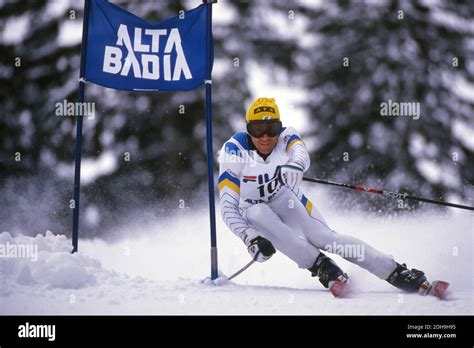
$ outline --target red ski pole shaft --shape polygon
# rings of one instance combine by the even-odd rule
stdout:
[[[304,177],[303,181],[336,186],[341,187],[372,193],[381,194],[385,196],[389,196],[393,198],[397,198],[413,200],[425,202],[440,205],[469,210],[474,210],[474,207],[470,206],[441,201],[430,199],[412,196],[405,193],[400,193],[387,191],[379,189],[371,188],[367,188],[367,187],[335,182],[324,180]]]

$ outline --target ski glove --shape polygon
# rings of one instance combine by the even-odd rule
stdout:
[[[260,236],[258,236],[250,242],[250,244],[248,247],[248,251],[251,256],[255,261],[260,262],[264,262],[271,258],[271,257],[276,251],[274,247],[270,241]]]
[[[301,183],[303,179],[303,173],[304,175],[303,169],[299,165],[291,161],[286,164],[279,167],[279,176],[282,183],[287,186],[293,190],[297,189]]]

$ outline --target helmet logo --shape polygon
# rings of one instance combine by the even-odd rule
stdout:
[[[267,116],[263,116],[262,119],[263,120],[270,120],[271,118],[271,116],[265,115]]]
[[[275,113],[275,109],[271,107],[267,106],[263,106],[261,107],[255,108],[254,110],[254,114],[256,114],[262,112],[266,112]]]

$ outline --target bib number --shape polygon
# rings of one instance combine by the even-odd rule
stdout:
[[[276,177],[270,181],[269,182],[258,186],[257,189],[259,190],[259,194],[260,198],[263,198],[267,196],[270,198],[274,195],[271,195],[274,193],[278,186],[279,181],[278,181]]]

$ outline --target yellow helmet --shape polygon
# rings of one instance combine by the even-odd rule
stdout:
[[[278,106],[276,103],[274,98],[257,98],[249,107],[246,113],[246,119],[247,123],[252,121],[273,120],[280,120],[280,114]]]

